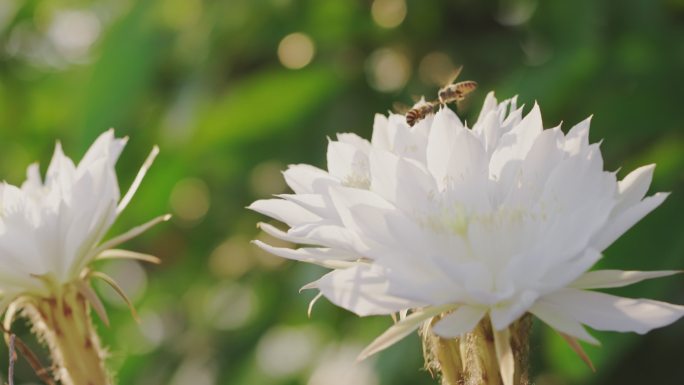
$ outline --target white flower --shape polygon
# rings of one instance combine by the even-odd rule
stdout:
[[[490,94],[474,127],[468,129],[451,110],[445,108],[410,128],[400,115],[376,116],[371,143],[351,134],[342,134],[328,146],[328,172],[305,165],[291,166],[284,175],[294,194],[256,202],[250,208],[286,223],[290,228],[286,233],[268,225],[262,228],[274,236],[296,243],[314,245],[295,250],[273,247],[257,241],[258,246],[283,257],[321,264],[335,269],[313,284],[328,300],[361,316],[412,311],[367,348],[363,356],[377,352],[409,334],[434,315],[444,315],[432,330],[443,337],[457,337],[469,331],[487,315],[491,320],[504,379],[507,384],[512,381],[512,357],[507,337],[510,324],[529,311],[574,342],[575,338],[592,343],[598,342],[584,330],[583,324],[598,330],[644,333],[673,322],[684,315],[684,307],[646,299],[629,299],[588,290],[623,286],[646,279],[672,275],[675,271],[642,272],[609,270],[587,272],[601,257],[601,252],[666,198],[665,192],[644,198],[651,181],[654,165],[640,167],[618,182],[614,173],[604,171],[599,145],[588,142],[589,118],[563,133],[559,127],[543,130],[540,110],[537,105],[524,117],[514,98],[500,103]]]
[[[112,250],[113,247],[141,233],[151,226],[168,218],[164,215],[106,242],[100,243],[109,228],[131,199],[158,151],[155,147],[143,166],[127,194],[121,199],[115,171],[115,164],[128,139],[116,139],[112,130],[108,130],[97,139],[77,166],[63,154],[61,146],[58,142],[44,182],[40,179],[38,164],[28,167],[27,180],[19,187],[6,183],[0,184],[0,290],[4,308],[17,297],[24,296],[48,297],[63,285],[78,281],[94,259],[120,257],[156,261],[153,256],[122,250]],[[110,278],[98,273],[105,280]]]

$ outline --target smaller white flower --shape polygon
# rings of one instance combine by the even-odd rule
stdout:
[[[684,307],[652,300],[623,298],[591,290],[624,286],[647,279],[672,275],[678,271],[645,272],[609,270],[589,271],[610,244],[665,200],[667,193],[646,196],[655,166],[642,166],[618,182],[614,173],[604,171],[599,144],[589,144],[589,118],[564,133],[558,128],[544,129],[537,104],[525,117],[513,98],[499,103],[490,92],[477,122],[469,129],[451,110],[444,108],[410,128],[401,115],[376,116],[371,143],[352,134],[343,134],[328,144],[328,171],[304,165],[291,166],[284,175],[294,193],[276,199],[257,201],[250,208],[286,223],[290,228],[285,232],[268,225],[262,228],[270,234],[291,242],[309,245],[300,249],[276,248],[257,241],[261,248],[286,258],[319,264],[334,269],[306,288],[315,288],[332,302],[359,315],[402,314],[402,320],[366,348],[362,358],[386,348],[438,315],[432,331],[448,339],[468,333],[482,320],[491,321],[504,384],[513,383],[513,365],[508,326],[529,312],[560,332],[580,355],[585,356],[575,339],[598,343],[584,328],[641,333],[670,324],[684,315]]]
[[[130,251],[113,249],[117,245],[140,234],[152,226],[169,218],[165,215],[156,218],[123,234],[103,243],[103,238],[113,223],[130,201],[158,152],[156,145],[142,167],[126,195],[121,198],[115,170],[115,164],[126,143],[128,138],[115,138],[112,129],[98,137],[78,165],[64,155],[61,145],[57,144],[44,181],[40,177],[38,164],[28,167],[27,180],[19,187],[6,183],[0,184],[0,291],[2,298],[3,309],[14,300],[25,296],[46,298],[54,295],[63,285],[75,283],[81,287],[102,317],[103,309],[87,284],[80,283],[85,274],[102,278],[119,290],[113,280],[101,273],[90,271],[89,266],[94,260],[104,258],[132,258],[155,262],[156,257]]]

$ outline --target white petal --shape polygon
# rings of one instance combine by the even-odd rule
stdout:
[[[496,112],[497,107],[498,105],[497,100],[493,91],[487,92],[487,94],[481,110],[477,120],[474,126],[473,125],[473,130],[476,130],[484,121],[488,115],[492,112]]]
[[[406,309],[424,306],[424,304],[402,298],[395,297],[388,294],[388,282],[376,269],[367,265],[358,265],[347,269],[331,271],[316,282],[316,286],[330,301],[337,305],[355,313],[360,316],[377,315],[381,314],[388,315]]]
[[[371,179],[371,190],[400,207],[408,208],[417,202],[425,201],[430,193],[435,191],[436,187],[434,180],[426,169],[416,162],[406,158],[401,158],[389,152],[381,150],[373,150],[370,155]]]
[[[410,334],[414,331],[425,321],[432,317],[450,309],[450,306],[442,306],[417,311],[402,319],[377,338],[359,354],[358,361],[363,360],[376,353],[387,348]]]
[[[338,133],[336,136],[338,141],[352,145],[356,148],[361,151],[365,154],[368,154],[371,148],[371,144],[370,142],[354,133]]]
[[[501,330],[507,327],[516,320],[526,313],[539,296],[537,292],[530,290],[525,290],[509,301],[505,306],[501,305],[496,305],[490,309],[490,316],[492,324],[497,330]]]
[[[522,141],[530,146],[532,145],[532,141],[542,132],[543,128],[542,118],[539,105],[535,102],[533,108],[513,130],[519,133]]]
[[[570,314],[578,321],[598,330],[603,330],[625,332],[634,332],[643,334],[655,328],[665,326],[684,316],[684,306],[676,305],[648,299],[634,299],[615,296],[603,293],[572,289],[565,289],[545,296],[545,301],[561,307]]]
[[[603,254],[592,248],[587,248],[584,252],[568,260],[560,261],[551,265],[549,270],[545,272],[543,277],[540,281],[547,292],[554,291],[559,288],[567,286],[584,274],[595,264],[600,260]],[[524,271],[519,271],[519,274],[524,274]],[[531,259],[528,263],[535,263]]]
[[[373,147],[387,150],[391,150],[392,146],[390,139],[390,135],[388,129],[389,122],[387,117],[381,114],[376,114],[375,116],[371,144],[372,142]]]
[[[59,190],[64,194],[70,191],[75,176],[76,168],[72,160],[64,155],[62,148],[61,143],[57,142],[54,153],[47,171],[45,185]]]
[[[330,188],[330,196],[337,211],[345,227],[366,237],[379,242],[385,241],[392,242],[391,238],[387,229],[385,213],[391,212],[394,208],[394,206],[378,195],[369,191],[350,188]]]
[[[322,218],[332,219],[336,218],[336,213],[328,199],[322,195],[318,194],[278,194],[277,197],[290,201],[298,205],[316,215]]]
[[[517,197],[513,194],[508,197],[507,201],[514,205],[521,203],[529,205],[540,195],[547,179],[556,166],[560,163],[565,155],[563,151],[559,148],[557,144],[562,138],[562,133],[558,127],[545,130],[539,135],[538,135],[529,151],[526,155],[521,166],[521,175],[523,179],[521,183],[521,188],[515,189],[523,197]]]
[[[406,123],[404,115],[393,115],[390,120],[390,124],[395,123],[392,131],[394,134],[392,152],[401,157],[416,160],[425,165],[425,158],[426,148],[428,140],[428,135],[431,128],[434,116],[430,115],[416,124],[412,127],[408,127]],[[400,120],[397,125],[396,120]]]
[[[497,146],[499,139],[501,136],[501,127],[500,123],[498,119],[498,115],[496,111],[492,111],[488,114],[487,114],[481,122],[478,121],[478,125],[477,126],[482,132],[480,137],[484,144],[487,154],[491,155],[494,150]]]
[[[256,201],[247,208],[271,217],[289,225],[290,226],[294,226],[306,223],[317,222],[322,218],[314,214],[295,203],[281,199],[266,199]]]
[[[661,204],[667,197],[669,193],[657,193],[652,196],[646,198],[640,202],[618,214],[615,218],[611,218],[599,233],[595,235],[591,242],[594,247],[599,250],[604,250],[609,246],[631,227],[633,226],[645,216]]]
[[[30,194],[40,194],[41,190],[43,186],[40,174],[39,167],[38,163],[33,163],[28,167],[27,172],[27,180],[22,184],[21,189],[26,192]]]
[[[619,203],[615,210],[621,211],[631,206],[636,204],[643,199],[647,192],[652,180],[653,173],[655,169],[655,164],[652,164],[640,167],[630,173],[618,183]]]
[[[435,116],[428,139],[427,150],[427,167],[438,182],[441,183],[445,180],[449,173],[449,160],[451,157],[452,149],[456,136],[456,128],[462,128],[462,124],[454,112],[447,108],[442,108]]]
[[[595,345],[599,345],[599,341],[589,334],[580,323],[560,305],[548,302],[543,298],[535,303],[529,310],[529,311],[541,320],[546,323],[557,331]]]
[[[266,233],[275,238],[283,240],[292,243],[309,244],[313,243],[310,239],[295,237],[283,231],[268,223],[260,222],[257,226]]]
[[[449,150],[450,154],[448,161],[446,176],[457,183],[468,180],[470,176],[479,176],[486,177],[489,159],[482,143],[479,139],[474,136],[472,132],[468,129],[456,126],[451,128],[455,133],[454,142]]]
[[[506,164],[513,160],[523,160],[536,139],[543,129],[540,110],[536,102],[534,108],[514,127],[507,133],[501,136],[497,147],[492,154],[489,167],[491,175],[499,177]]]
[[[289,187],[297,194],[304,193],[315,193],[323,188],[329,183],[338,184],[340,183],[325,171],[316,167],[304,164],[299,164],[295,165],[290,165],[287,170],[282,173]]]
[[[565,138],[564,149],[572,155],[580,152],[584,150],[589,144],[589,129],[592,117],[588,117],[588,118],[577,124],[571,128]]]
[[[328,145],[327,154],[327,158],[328,170],[330,174],[347,185],[355,187],[366,187],[369,183],[369,167],[367,155],[351,144],[335,141],[330,141]]]
[[[452,312],[445,316],[432,326],[432,329],[434,333],[444,338],[456,338],[472,330],[479,322],[483,318],[487,311],[487,307],[478,307],[466,305],[461,305]]]
[[[602,251],[592,240],[598,232],[602,231],[609,220],[611,212],[615,204],[615,191],[616,187],[615,178],[613,174],[602,171],[602,165],[590,161],[600,158],[600,154],[593,153],[595,147],[590,147],[587,151],[593,154],[580,154],[566,159],[556,167],[549,177],[541,197],[541,202],[547,202],[559,212],[552,221],[548,221],[541,240],[546,242],[551,259],[572,257],[590,245],[597,250]]]
[[[632,271],[610,270],[599,270],[585,273],[576,280],[570,284],[570,287],[581,289],[592,289],[622,287],[633,284],[644,280],[669,276],[682,273],[684,271],[676,271],[672,270],[666,271]]]
[[[516,126],[521,122],[524,106],[524,104],[517,109],[515,99],[516,101],[517,96],[511,99],[510,113],[505,117],[505,107],[502,112],[500,109],[500,121],[502,119],[501,127],[500,132],[503,133],[510,132],[511,129]],[[506,118],[501,118],[502,115]]]
[[[106,158],[109,166],[113,167],[126,144],[128,140],[128,137],[120,138],[115,138],[114,131],[112,128],[103,133],[95,140],[79,163],[78,167],[80,172],[81,169],[89,167],[89,165],[101,158]]]
[[[309,224],[291,228],[288,232],[288,236],[304,240],[306,241],[297,243],[316,244],[342,249],[354,250],[363,255],[365,248],[356,235],[348,229],[338,224],[322,222],[321,223]]]

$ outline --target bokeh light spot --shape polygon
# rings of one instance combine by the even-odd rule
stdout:
[[[268,375],[275,378],[292,376],[305,369],[312,361],[316,352],[321,338],[317,329],[310,326],[296,328],[294,327],[275,327],[269,330],[261,339],[258,343],[256,350],[257,358],[257,362],[261,370]]]
[[[9,22],[11,22],[16,13],[19,9],[20,5],[20,0],[5,0],[0,2],[0,30],[4,30],[4,29]]]
[[[507,0],[499,2],[499,9],[496,16],[497,21],[501,24],[507,26],[519,26],[528,22],[536,11],[538,4],[538,0]]]
[[[436,85],[441,87],[447,84],[451,79],[455,72],[456,68],[449,56],[445,53],[436,51],[428,54],[422,59],[419,65],[419,76],[422,82],[431,85]]]
[[[125,328],[121,329],[120,335],[122,341],[127,341],[126,348],[128,353],[141,355],[146,354],[152,351],[162,344],[166,335],[165,327],[163,321],[160,316],[156,313],[148,311],[140,312],[140,323],[132,322],[128,322]]]
[[[228,283],[220,285],[208,293],[204,303],[204,314],[205,318],[215,329],[222,330],[229,330],[236,329],[244,325],[253,317],[256,312],[257,305],[256,296],[250,288],[234,283]]]
[[[256,197],[264,197],[283,192],[287,187],[281,173],[284,168],[282,163],[275,161],[267,161],[259,164],[252,169],[249,180],[251,189]]]
[[[405,18],[407,13],[407,8],[405,0],[375,0],[371,7],[371,14],[375,23],[381,27],[386,28],[394,28],[401,24]]]
[[[405,85],[409,78],[410,74],[410,62],[406,55],[394,49],[388,48],[382,48],[373,52],[367,60],[366,67],[370,85],[377,90],[383,92],[391,92],[399,90]]]
[[[282,65],[290,69],[299,69],[308,65],[313,59],[315,51],[315,46],[311,38],[305,34],[297,32],[287,35],[280,41],[277,52],[278,58]]]
[[[55,14],[48,28],[47,35],[63,58],[71,62],[81,62],[87,59],[90,48],[98,38],[101,32],[101,23],[95,14],[89,11],[83,10],[71,10],[67,11],[60,11]]]
[[[173,189],[170,198],[170,204],[174,215],[183,221],[189,223],[196,222],[203,218],[209,210],[210,204],[210,199],[209,188],[203,180],[196,178],[187,178],[177,183]]]
[[[211,254],[209,258],[209,266],[211,273],[221,278],[239,278],[253,267],[255,261],[252,251],[254,251],[254,246],[249,243],[249,239],[244,236],[233,236],[220,244]]]
[[[216,366],[208,359],[189,354],[186,358],[180,365],[168,385],[185,385],[189,384],[196,385],[213,385],[217,383],[217,373]]]
[[[360,385],[379,385],[379,380],[378,376],[374,371],[370,360],[365,360],[361,362],[357,362],[357,358],[363,347],[352,344],[344,344],[341,346],[331,346],[326,351],[321,354],[321,358],[306,385],[345,385],[349,384]]]
[[[169,26],[176,29],[185,29],[196,25],[203,13],[203,4],[201,0],[166,0],[161,3],[163,6],[161,14],[163,21]]]

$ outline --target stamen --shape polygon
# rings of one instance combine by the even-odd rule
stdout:
[[[492,329],[494,337],[495,349],[499,366],[500,372],[504,385],[514,385],[514,380],[515,361],[510,342],[510,331],[508,327],[502,330],[497,330],[492,324]]]
[[[582,347],[579,343],[577,339],[570,336],[564,333],[558,332],[568,344],[572,349],[593,372],[597,371],[596,370],[591,360]]]
[[[308,318],[311,318],[311,314],[313,309],[313,307],[317,301],[321,298],[323,294],[320,291],[310,302],[308,307],[307,314]]]
[[[95,260],[118,259],[129,259],[152,263],[155,264],[161,264],[161,259],[155,256],[148,254],[141,253],[132,251],[120,249],[109,249],[105,250],[96,256]]]
[[[143,233],[155,225],[162,222],[167,221],[171,218],[171,214],[167,214],[155,218],[150,221],[136,227],[135,227],[128,231],[105,242],[93,251],[92,255],[98,255],[106,250],[111,249],[116,246],[133,238],[134,238]]]
[[[151,166],[154,160],[158,154],[159,150],[158,146],[154,146],[151,152],[146,159],[135,178],[129,189],[125,195],[120,202],[117,208],[117,215],[123,211],[129,203],[135,193],[140,185],[145,175]]]
[[[100,318],[108,328],[110,324],[105,308],[103,304],[97,295],[91,287],[86,283],[80,280],[75,281],[78,291],[86,298]]]
[[[137,312],[134,307],[132,302],[121,287],[116,282],[113,278],[104,273],[100,272],[92,272],[91,276],[102,280],[111,286],[124,301],[128,306],[132,316],[139,324],[140,320]]]

